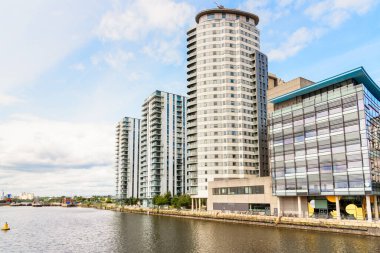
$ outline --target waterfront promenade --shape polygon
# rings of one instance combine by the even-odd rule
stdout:
[[[375,236],[380,237],[380,221],[376,222],[376,221],[369,222],[367,221],[349,220],[321,219],[290,217],[283,217],[279,218],[275,216],[254,215],[248,214],[231,213],[218,211],[198,211],[169,209],[158,209],[127,206],[122,206],[114,204],[99,204],[95,205],[81,206],[121,212],[136,213],[150,215],[168,216],[193,219],[210,220],[222,222],[228,222],[250,224],[254,225],[293,229],[309,230],[339,233],[362,235]]]

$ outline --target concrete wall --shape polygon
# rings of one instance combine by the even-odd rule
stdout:
[[[253,177],[246,179],[234,179],[213,181],[208,183],[208,194],[209,198],[207,200],[207,210],[214,210],[214,207],[221,207],[230,206],[232,210],[246,211],[244,210],[240,210],[246,208],[248,211],[248,203],[255,203],[270,204],[271,212],[273,215],[276,207],[277,209],[277,197],[272,195],[272,186],[271,177]],[[248,186],[257,186],[259,185],[264,185],[264,194],[252,194],[230,195],[213,195],[213,188],[231,187]]]
[[[313,82],[304,78],[300,77],[291,80],[287,82],[286,82],[272,74],[271,73],[268,77],[268,88],[267,97],[268,101],[269,101],[274,98],[285,94],[290,92],[312,84],[313,84]],[[269,113],[273,112],[274,108],[274,106],[272,103],[268,102],[267,110],[269,116]],[[277,84],[277,86],[274,85]]]
[[[281,207],[282,215],[285,216],[298,216],[298,197],[279,197],[281,202]],[[301,199],[301,208],[302,216],[306,218],[307,216],[308,218],[308,206],[307,197],[300,197]]]

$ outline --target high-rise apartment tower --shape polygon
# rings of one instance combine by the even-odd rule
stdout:
[[[187,101],[186,97],[161,91],[156,91],[144,101],[142,112],[141,132],[140,177],[140,197],[143,201],[143,205],[151,205],[153,196],[170,192],[173,196],[185,193],[186,151],[186,105]]]
[[[139,163],[139,154],[140,132],[140,119],[125,117],[117,124],[116,131],[116,160],[115,164],[116,170],[116,197],[119,199],[124,199],[133,197],[136,198],[138,197]]]
[[[254,176],[269,176],[267,146],[266,109],[267,105],[266,92],[268,80],[267,63],[267,57],[258,51],[260,47],[260,33],[257,27],[260,18],[254,14],[238,10],[219,7],[219,8],[202,11],[196,17],[196,26],[188,31],[187,35],[188,61],[187,69],[188,93],[189,97],[188,104],[188,191],[195,198],[208,198],[207,183],[222,178],[244,178]]]

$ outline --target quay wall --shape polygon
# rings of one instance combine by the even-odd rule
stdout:
[[[276,228],[295,229],[319,231],[372,236],[376,236],[380,237],[380,222],[372,221],[374,222],[351,220],[318,219],[310,218],[284,217],[254,215],[231,213],[226,213],[219,211],[195,211],[171,209],[157,209],[126,206],[118,206],[114,204],[101,204],[97,205],[81,206],[85,207],[122,212],[143,214],[148,215],[153,215],[168,216],[180,218],[185,218],[225,222],[229,222],[264,226],[268,226]]]

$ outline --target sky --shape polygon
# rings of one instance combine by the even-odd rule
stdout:
[[[0,5],[0,190],[17,196],[22,192],[32,192],[41,196],[114,194],[115,186],[114,156],[116,123],[124,116],[139,117],[143,100],[156,90],[161,90],[186,95],[186,31],[195,25],[194,16],[201,10],[215,7],[214,1],[194,0],[80,0],[28,0],[1,0]],[[380,0],[374,0],[218,0],[227,8],[235,8],[255,13],[260,17],[261,50],[269,56],[269,71],[286,81],[301,76],[314,81],[318,81],[362,65],[376,82],[380,84]]]

